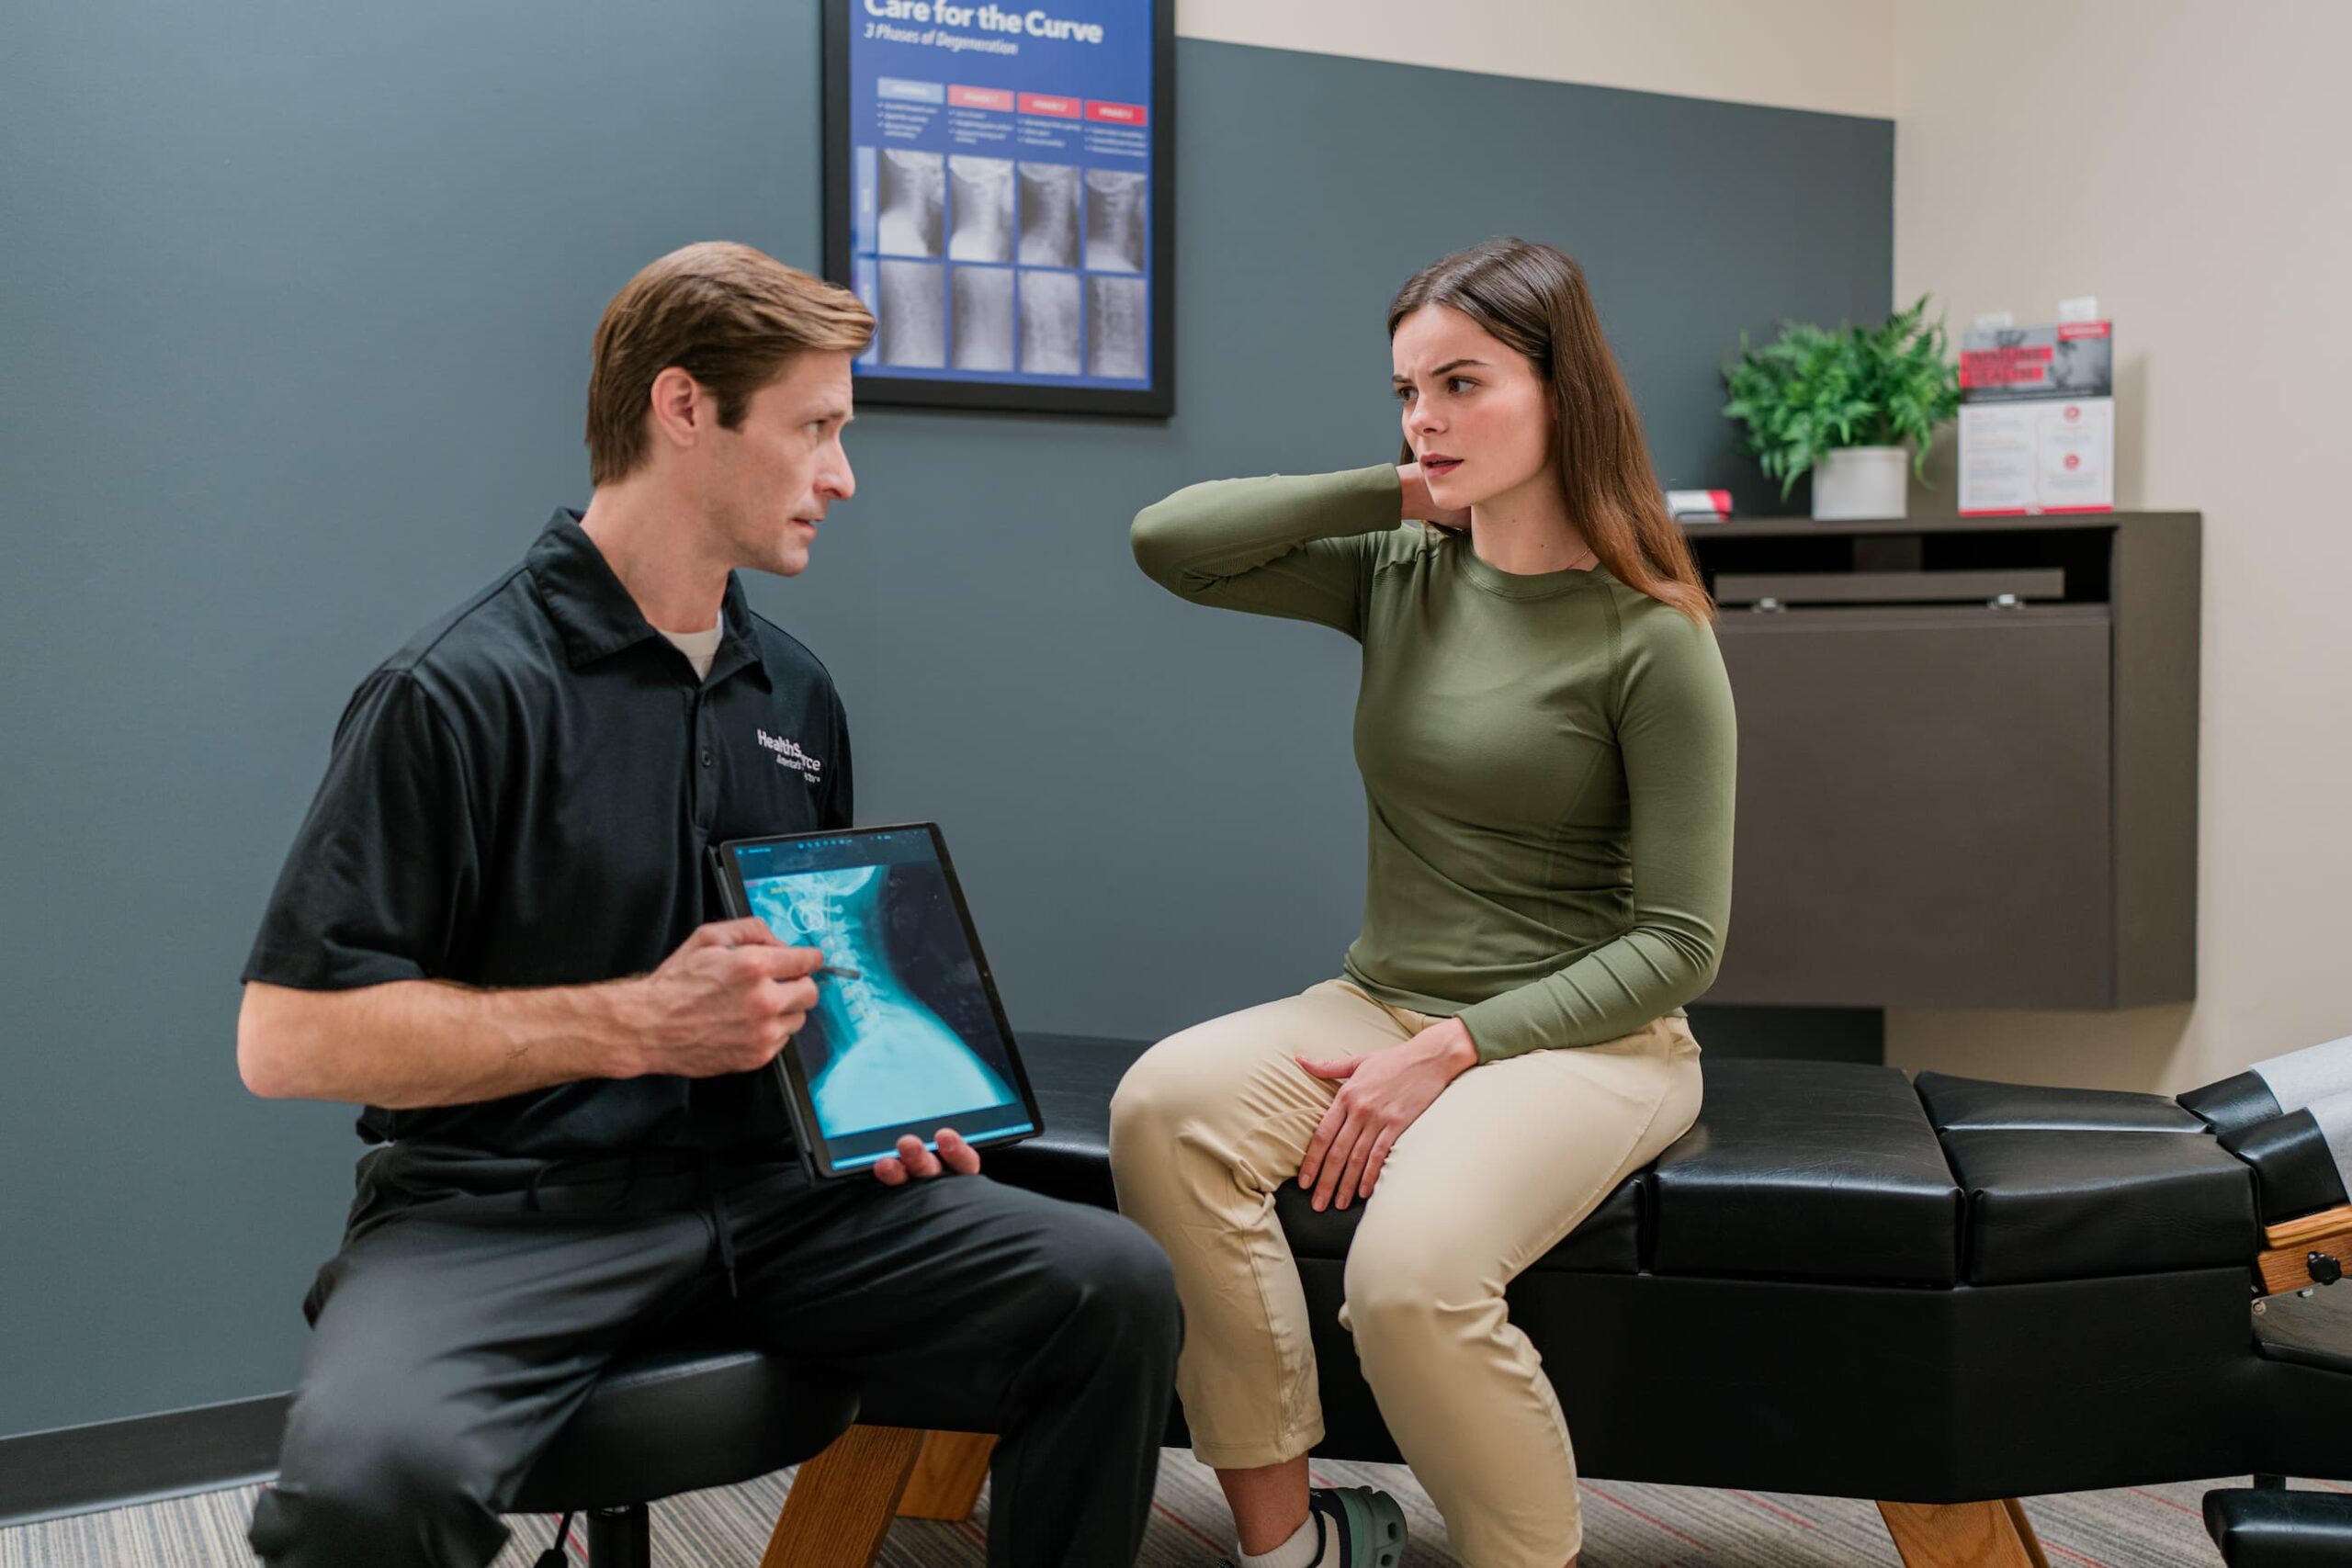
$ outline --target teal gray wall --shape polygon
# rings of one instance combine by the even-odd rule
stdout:
[[[804,0],[678,4],[134,5],[18,0],[0,26],[0,1436],[273,1392],[289,1384],[303,1336],[296,1303],[337,1235],[356,1145],[345,1109],[253,1100],[232,1069],[235,976],[351,685],[403,636],[516,558],[554,504],[586,500],[579,412],[594,318],[636,266],[688,239],[735,237],[812,267],[820,254],[815,6]],[[862,484],[803,580],[755,584],[754,600],[828,659],[851,706],[865,820],[933,817],[944,823],[1018,1024],[1146,1036],[1330,974],[1360,902],[1362,810],[1347,744],[1352,645],[1314,628],[1216,615],[1161,596],[1132,570],[1124,528],[1137,505],[1199,477],[1361,465],[1394,453],[1383,308],[1401,279],[1439,253],[1503,231],[1558,242],[1584,261],[1670,483],[1732,485],[1750,510],[1769,506],[1718,416],[1718,367],[1743,329],[1883,312],[1891,282],[1891,124],[1190,41],[1180,45],[1179,414],[1167,423],[870,412],[850,437]]]

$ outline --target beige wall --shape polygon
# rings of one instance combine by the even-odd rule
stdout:
[[[1892,115],[1894,11],[1887,0],[1179,0],[1175,24],[1182,36],[1690,96],[1884,118]]]
[[[2352,45],[2352,5],[2288,0],[2226,7],[2184,0],[1907,0],[1898,10],[1895,297],[1932,290],[1956,325],[1995,308],[2047,320],[2059,297],[2095,292],[2118,325],[2120,506],[2199,510],[2205,514],[2199,1000],[2194,1007],[2107,1014],[1895,1013],[1887,1021],[1890,1062],[1993,1077],[2178,1090],[2271,1054],[2352,1032],[2352,507],[2345,502],[2352,267],[2352,107],[2339,79]]]

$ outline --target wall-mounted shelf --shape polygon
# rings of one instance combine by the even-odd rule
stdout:
[[[1723,609],[1717,630],[1739,708],[1740,753],[1733,913],[1723,969],[1707,1002],[1840,1007],[2112,1009],[2190,1000],[2195,989],[2199,514],[2169,513],[1973,519],[1929,516],[1856,524],[1766,518],[1685,527]]]

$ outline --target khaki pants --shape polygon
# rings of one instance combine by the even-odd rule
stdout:
[[[1396,1446],[1445,1517],[1453,1551],[1473,1568],[1560,1568],[1580,1542],[1573,1456],[1561,1410],[1531,1341],[1508,1320],[1503,1291],[1511,1280],[1576,1227],[1625,1176],[1647,1164],[1692,1124],[1701,1100],[1700,1050],[1682,1019],[1669,1018],[1596,1046],[1539,1050],[1467,1070],[1397,1139],[1350,1246],[1342,1318]],[[1111,1158],[1121,1210],[1158,1239],[1171,1258],[1188,1326],[1176,1382],[1200,1461],[1218,1468],[1258,1468],[1306,1453],[1324,1435],[1304,1290],[1274,1212],[1272,1193],[1297,1175],[1303,1154],[1339,1086],[1306,1074],[1293,1055],[1328,1060],[1398,1044],[1436,1020],[1377,1002],[1351,983],[1334,979],[1292,997],[1205,1022],[1161,1042],[1133,1065],[1112,1101]]]

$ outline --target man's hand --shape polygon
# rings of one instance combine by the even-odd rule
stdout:
[[[1295,1058],[1307,1072],[1325,1080],[1345,1081],[1306,1150],[1299,1175],[1300,1187],[1316,1189],[1312,1205],[1318,1213],[1330,1205],[1336,1191],[1338,1207],[1345,1210],[1352,1199],[1370,1196],[1396,1139],[1457,1076],[1476,1064],[1476,1043],[1459,1019],[1445,1019],[1394,1047],[1329,1062]]]
[[[633,983],[632,1012],[640,1043],[637,1071],[705,1077],[759,1068],[771,1063],[818,1001],[817,984],[808,976],[824,962],[820,949],[787,946],[757,917],[702,925],[654,972]]]
[[[967,1176],[979,1174],[980,1156],[952,1129],[941,1128],[936,1134],[937,1154],[931,1152],[921,1138],[910,1134],[898,1141],[896,1156],[884,1156],[872,1167],[877,1179],[887,1186],[900,1186],[911,1179],[931,1179],[942,1175],[943,1169]]]

